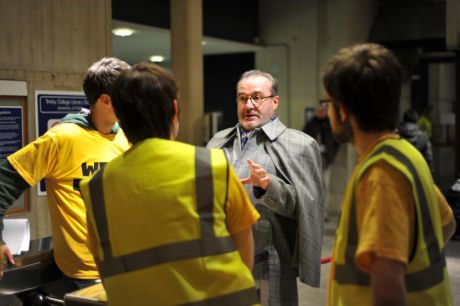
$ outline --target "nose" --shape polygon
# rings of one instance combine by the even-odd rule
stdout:
[[[253,100],[252,97],[248,97],[248,99],[246,101],[246,107],[255,108],[255,105]],[[249,106],[249,101],[251,103],[250,105],[252,106]]]

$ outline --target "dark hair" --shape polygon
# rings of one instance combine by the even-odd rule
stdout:
[[[160,138],[169,139],[171,134],[172,120],[175,114],[175,110],[173,106],[173,101],[178,99],[178,86],[171,73],[167,70],[155,64],[146,62],[138,63],[132,69],[122,72],[115,82],[112,94],[112,103],[120,124],[129,141],[134,144],[148,138],[156,137]]]
[[[398,123],[399,105],[402,77],[401,67],[393,53],[381,45],[370,43],[359,44],[341,49],[326,65],[323,76],[323,84],[327,92],[336,103],[342,103],[345,109],[354,115],[361,130],[366,131],[382,131],[395,129]]]
[[[105,57],[100,60],[96,62],[89,68],[84,77],[83,82],[83,89],[86,97],[90,105],[93,106],[102,94],[106,94],[111,95],[113,84],[115,80],[121,72],[125,70],[130,68],[130,65],[123,61],[117,58],[109,57]]]
[[[405,122],[409,122],[416,123],[418,119],[418,114],[415,110],[411,109],[406,111],[405,111],[403,115],[403,121]]]
[[[245,72],[241,75],[241,76],[238,82],[238,85],[241,80],[242,80],[246,78],[258,76],[264,77],[270,81],[271,81],[271,95],[277,96],[278,94],[278,83],[277,79],[272,76],[271,74],[258,70],[250,70]]]

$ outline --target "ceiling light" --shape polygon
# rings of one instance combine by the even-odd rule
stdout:
[[[153,55],[149,58],[151,62],[163,62],[165,59],[165,57],[161,55]]]
[[[116,28],[118,29],[113,29],[112,32],[114,35],[124,37],[131,36],[135,31],[129,28]]]
[[[204,46],[208,43],[204,40],[201,42],[202,46]]]

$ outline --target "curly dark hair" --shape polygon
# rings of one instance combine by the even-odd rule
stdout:
[[[323,75],[323,84],[325,89],[336,104],[341,103],[347,111],[354,115],[361,130],[366,131],[377,131],[394,130],[398,124],[399,105],[401,92],[402,72],[399,62],[391,51],[380,45],[372,43],[364,43],[341,49],[332,58],[325,67]]]

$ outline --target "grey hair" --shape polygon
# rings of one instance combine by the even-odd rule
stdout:
[[[259,76],[263,77],[267,79],[271,82],[271,95],[277,96],[278,94],[278,80],[275,78],[270,74],[269,73],[258,70],[251,70],[244,72],[241,76],[238,82],[238,83],[242,80],[251,77],[255,77]]]

